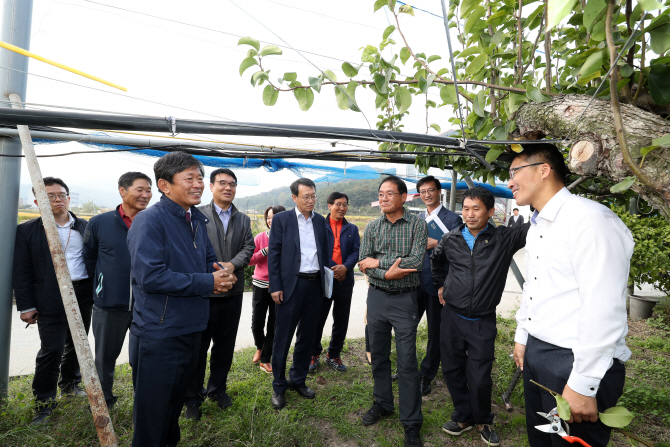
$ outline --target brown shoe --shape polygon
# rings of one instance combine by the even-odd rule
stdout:
[[[261,350],[257,350],[254,355],[252,361],[252,363],[256,364],[259,363],[261,356]]]
[[[260,369],[265,372],[270,374],[273,372],[272,368],[271,363],[260,363]]]

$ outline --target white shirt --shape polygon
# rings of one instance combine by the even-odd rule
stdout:
[[[224,210],[215,203],[214,202],[214,206],[217,213],[223,225],[224,229],[224,234],[227,233],[228,226],[230,219],[232,215],[231,207],[227,208],[229,209]]]
[[[426,208],[425,217],[424,219],[428,219],[429,217],[433,216],[437,217],[439,213],[442,208],[442,205],[440,204],[439,203],[438,207],[433,210],[433,212],[429,212]]]
[[[572,350],[574,355],[573,369],[567,383],[575,391],[586,396],[595,396],[601,380],[616,358],[625,362],[631,354],[624,341],[628,331],[626,308],[626,288],[634,242],[630,231],[611,210],[595,202],[572,194],[564,187],[538,212],[532,216],[526,242],[526,260],[527,274],[520,308],[516,314],[517,326],[515,341],[525,345],[529,334],[545,342]]]
[[[313,224],[314,211],[312,212],[310,218],[306,219],[296,206],[295,210],[298,224],[300,245],[300,267],[299,272],[304,273],[309,273],[318,272],[320,268],[319,266],[317,254],[317,248]]]
[[[69,221],[63,226],[56,223],[70,275],[72,281],[75,281],[88,278],[88,276],[83,259],[83,239],[80,233],[74,228],[75,220],[72,214],[68,213]]]

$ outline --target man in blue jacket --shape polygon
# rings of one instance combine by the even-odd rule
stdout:
[[[135,299],[130,340],[130,363],[133,370],[134,396],[133,419],[134,426],[133,447],[176,445],[180,438],[178,419],[184,403],[186,390],[195,370],[201,333],[207,326],[209,314],[209,294],[227,292],[235,282],[234,274],[216,266],[216,256],[206,232],[207,218],[194,206],[200,204],[204,185],[204,169],[202,164],[192,156],[182,152],[172,152],[159,159],[154,166],[156,181],[162,196],[159,203],[137,215],[129,231],[127,242],[130,255],[133,293]]]
[[[133,302],[130,274],[130,257],[126,242],[128,231],[136,215],[147,207],[152,197],[152,182],[148,176],[140,172],[127,172],[119,178],[118,189],[123,201],[115,210],[92,217],[84,235],[84,249],[83,254],[89,276],[94,279],[94,303],[92,315],[92,328],[95,340],[95,361],[96,367],[107,405],[110,409],[118,399],[112,393],[115,365],[131,323]]]
[[[323,349],[321,342],[324,327],[332,304],[333,308],[333,324],[330,343],[325,361],[330,367],[339,372],[345,372],[347,369],[340,359],[340,352],[343,347],[348,327],[354,283],[354,274],[353,269],[358,261],[360,242],[358,228],[344,219],[348,209],[348,196],[340,192],[332,192],[327,199],[328,208],[330,212],[326,218],[326,235],[328,239],[328,245],[327,260],[334,275],[333,289],[331,298],[323,297],[313,353],[309,369],[310,373],[317,371],[320,355]]]
[[[429,234],[426,253],[424,260],[424,265],[421,276],[421,283],[418,290],[418,318],[421,319],[425,310],[427,322],[428,338],[426,348],[426,354],[419,367],[420,381],[420,390],[422,395],[430,394],[432,388],[431,383],[437,374],[440,362],[440,327],[442,306],[439,301],[437,289],[433,285],[430,264],[430,257],[438,243],[440,239],[431,237],[431,230],[438,227],[428,224]],[[434,176],[427,176],[417,182],[416,187],[421,199],[427,207],[426,211],[421,213],[419,217],[427,221],[437,219],[450,231],[462,224],[462,220],[460,216],[444,207],[440,204],[441,192],[441,184]]]

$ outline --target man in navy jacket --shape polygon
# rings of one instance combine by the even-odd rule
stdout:
[[[421,278],[421,284],[418,291],[418,315],[420,320],[425,310],[427,322],[428,338],[426,349],[426,354],[419,367],[420,381],[420,389],[423,396],[431,393],[431,383],[437,373],[440,362],[440,334],[441,310],[442,306],[439,301],[437,289],[433,285],[430,263],[430,257],[439,240],[431,238],[429,233],[426,253]],[[427,207],[427,211],[421,213],[419,217],[425,220],[435,216],[444,224],[449,232],[463,223],[461,217],[440,204],[441,190],[441,183],[431,175],[418,180],[416,187],[421,199]]]
[[[326,233],[328,241],[328,248],[327,257],[328,265],[334,273],[333,289],[331,298],[323,297],[313,353],[309,368],[310,372],[316,372],[322,350],[321,340],[325,324],[332,304],[333,308],[333,325],[330,343],[325,361],[330,367],[339,372],[346,372],[346,367],[340,359],[340,352],[343,346],[348,327],[354,282],[353,270],[358,260],[360,244],[360,238],[357,226],[348,222],[344,219],[348,209],[348,196],[340,192],[333,192],[327,199],[328,207],[330,212],[326,218]]]
[[[130,276],[130,258],[126,241],[128,231],[136,215],[147,207],[152,197],[152,182],[148,176],[140,172],[127,172],[119,178],[118,189],[123,201],[115,210],[92,217],[84,235],[84,258],[89,276],[94,279],[94,303],[92,315],[92,328],[95,340],[95,362],[100,382],[108,407],[113,406],[117,399],[112,393],[115,365],[132,321],[133,300]]]
[[[172,152],[159,159],[154,166],[157,185],[162,194],[160,202],[137,215],[129,232],[127,242],[130,255],[133,293],[135,299],[130,341],[130,356],[135,392],[133,415],[134,430],[133,443],[134,447],[176,445],[180,438],[178,419],[183,406],[187,387],[195,370],[201,333],[207,326],[209,314],[209,303],[207,299],[211,293],[223,293],[230,289],[235,281],[235,276],[215,265],[216,256],[206,232],[207,218],[194,206],[199,204],[204,187],[204,169],[202,164],[192,156],[182,152]]]
[[[304,398],[313,399],[316,395],[305,383],[312,351],[322,296],[324,292],[324,266],[328,266],[327,255],[327,241],[325,233],[325,218],[313,211],[316,198],[316,190],[314,182],[306,178],[300,178],[291,185],[292,198],[296,204],[296,208],[277,214],[273,218],[269,240],[268,257],[269,289],[276,306],[275,336],[272,357],[272,365],[274,378],[271,404],[276,410],[285,407],[284,394],[287,388],[291,388]],[[286,379],[286,364],[291,341],[297,327],[297,334],[292,365],[289,372],[290,384]]]

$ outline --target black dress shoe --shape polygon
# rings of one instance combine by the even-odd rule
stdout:
[[[420,380],[420,391],[423,396],[425,396],[431,393],[432,389],[431,385],[431,381],[425,377],[421,377]]]
[[[191,399],[186,401],[185,405],[186,409],[184,417],[186,419],[198,421],[202,418],[202,413],[200,408],[202,402],[198,399]]]
[[[67,396],[83,397],[87,397],[87,394],[85,390],[76,385],[75,386],[69,387],[61,390],[61,393],[63,393]]]
[[[31,425],[40,425],[48,423],[53,411],[57,406],[55,402],[48,405],[44,406],[38,408],[36,416],[32,419]]]
[[[394,412],[385,409],[379,404],[375,401],[370,409],[364,414],[361,417],[362,424],[366,426],[376,424],[382,417],[387,416],[392,414]]]
[[[420,434],[420,427],[416,426],[404,426],[405,436],[404,443],[404,447],[419,447],[423,445],[422,440]]]
[[[233,405],[232,404],[233,402],[231,397],[226,393],[225,394],[217,399],[217,404],[220,408],[224,410],[228,408]]]
[[[273,391],[272,398],[271,396],[271,401],[272,407],[276,409],[276,410],[280,410],[285,407],[285,397],[283,393],[281,394]]]
[[[313,390],[305,385],[304,385],[300,387],[295,386],[289,383],[290,388],[295,391],[302,397],[306,399],[313,399],[315,398],[315,394],[314,390]]]

